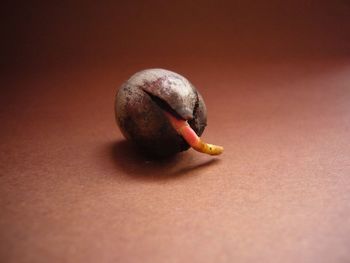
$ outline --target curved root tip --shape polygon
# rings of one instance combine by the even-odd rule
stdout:
[[[222,146],[219,146],[211,144],[206,143],[202,141],[185,120],[178,119],[166,111],[165,114],[168,118],[171,124],[174,128],[186,141],[192,148],[199,152],[205,153],[211,155],[218,155],[222,153],[224,149]]]
[[[221,146],[213,145],[214,144],[209,144],[202,142],[200,143],[204,146],[202,146],[202,149],[198,150],[197,149],[193,147],[195,149],[198,151],[211,155],[217,155],[221,154],[224,150],[225,149]]]

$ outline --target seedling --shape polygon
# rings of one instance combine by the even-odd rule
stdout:
[[[136,73],[121,86],[116,97],[115,105],[116,119],[117,123],[125,137],[150,154],[158,156],[169,156],[181,151],[187,150],[190,146],[200,152],[215,155],[219,154],[223,152],[223,147],[205,143],[200,138],[207,124],[207,120],[206,107],[203,98],[193,85],[184,77],[174,72],[162,69],[148,69]]]

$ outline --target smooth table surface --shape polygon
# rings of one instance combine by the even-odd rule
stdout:
[[[190,150],[168,160],[156,161],[141,156],[124,140],[114,121],[114,96],[119,85],[136,71],[150,65],[128,66],[80,67],[14,72],[5,76],[0,101],[1,142],[0,147],[0,261],[5,262],[266,262],[350,262],[350,60],[343,58],[322,58],[221,63],[197,63],[159,64],[184,75],[200,90],[208,106],[208,126],[203,136],[206,141],[225,146],[224,154],[217,157],[206,156]]]

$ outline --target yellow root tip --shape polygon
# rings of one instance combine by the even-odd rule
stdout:
[[[211,155],[218,155],[222,153],[224,149],[222,146],[219,146],[202,142],[201,140],[200,143],[199,147],[192,147],[196,150],[200,152],[205,153]]]

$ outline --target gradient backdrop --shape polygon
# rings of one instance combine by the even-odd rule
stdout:
[[[1,25],[0,166],[0,262],[292,262],[350,262],[350,1],[107,1],[103,3],[91,1],[14,1],[1,4]],[[225,146],[225,153],[218,157],[205,156],[190,150],[169,160],[155,161],[139,155],[123,138],[114,121],[114,97],[120,84],[136,71],[150,67],[163,67],[184,75],[199,89],[206,101],[208,110],[208,126],[203,136],[206,141]]]

